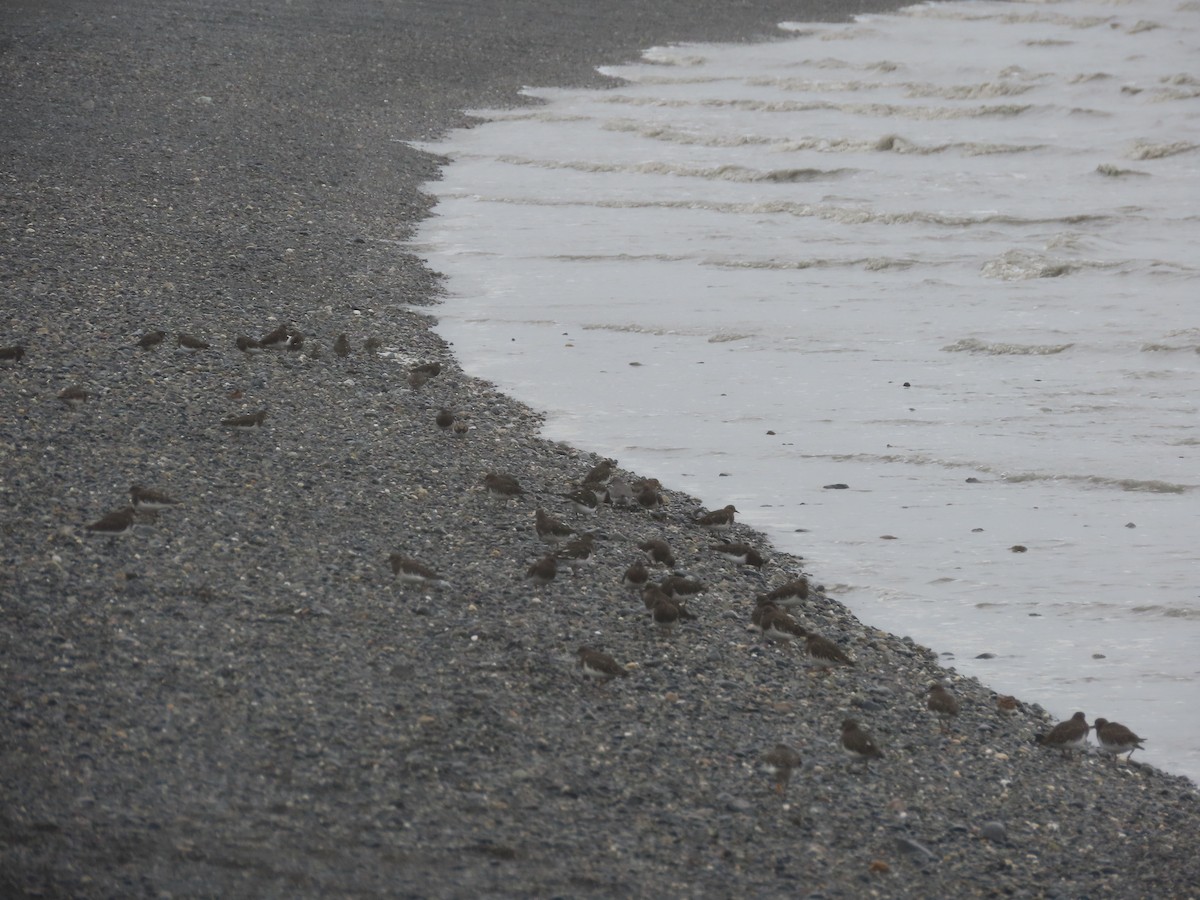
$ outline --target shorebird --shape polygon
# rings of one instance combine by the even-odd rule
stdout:
[[[192,351],[205,350],[210,349],[211,345],[207,342],[195,336],[188,333],[181,332],[177,334],[177,343],[180,348],[185,350]]]
[[[742,543],[724,543],[710,546],[710,549],[722,558],[726,559],[739,565],[749,565],[761,568],[764,564],[763,558],[754,548]]]
[[[998,695],[996,698],[996,707],[997,711],[1001,716],[1010,717],[1016,714],[1020,707],[1019,701],[1012,695]]]
[[[802,764],[802,759],[799,753],[791,747],[783,743],[779,743],[764,754],[762,759],[765,769],[772,774],[775,780],[775,791],[781,795],[785,794],[793,770],[799,768]]]
[[[20,362],[25,353],[25,347],[21,345],[14,345],[0,348],[0,362],[5,362],[16,363]]]
[[[86,526],[84,530],[89,536],[112,538],[126,534],[133,529],[136,517],[134,507],[126,507],[109,513],[100,519]]]
[[[959,714],[960,706],[959,701],[944,685],[934,683],[929,686],[927,702],[927,708],[939,716],[942,733],[950,731],[950,721]]]
[[[697,519],[697,524],[706,530],[712,532],[727,532],[734,523],[735,515],[738,511],[734,505],[729,504],[722,509],[707,513]]]
[[[660,539],[650,539],[639,544],[639,549],[646,553],[651,561],[674,569],[675,559],[667,543]]]
[[[351,346],[347,336],[344,332],[338,335],[333,346],[335,354],[340,357],[347,357],[351,352]]]
[[[435,418],[435,422],[439,429],[445,431],[451,428],[455,421],[455,416],[452,410],[444,407],[440,409]]]
[[[495,498],[506,503],[509,499],[522,496],[525,492],[515,477],[504,473],[490,472],[484,476],[482,481],[487,491]]]
[[[130,487],[131,503],[135,510],[159,511],[178,505],[179,501],[175,500],[164,493],[135,484]]]
[[[555,554],[559,561],[567,563],[572,570],[573,574],[577,574],[579,568],[586,565],[590,565],[593,561],[594,543],[594,535],[587,533],[573,540],[568,541],[557,550]]]
[[[389,557],[389,562],[396,580],[404,584],[422,587],[441,588],[448,587],[448,582],[444,579],[432,568],[409,556],[394,551]]]
[[[809,583],[806,577],[802,576],[798,578],[792,579],[759,598],[760,602],[764,599],[770,601],[783,608],[789,609],[799,605],[809,597]]]
[[[851,757],[852,761],[862,761],[865,771],[868,767],[871,759],[884,759],[884,753],[876,744],[872,736],[853,719],[847,719],[842,722],[841,743],[844,751]]]
[[[679,575],[671,575],[663,578],[659,583],[660,587],[664,593],[671,597],[686,597],[701,594],[705,589],[705,585],[698,580]]]
[[[575,534],[575,530],[563,522],[551,516],[542,508],[537,507],[535,514],[535,529],[539,539],[548,544],[557,544],[570,538]]]
[[[763,636],[764,641],[774,641],[788,643],[797,639],[804,639],[807,633],[782,609],[769,602],[757,606],[752,616],[752,623],[759,628]]]
[[[260,342],[244,335],[238,335],[235,340],[235,345],[238,350],[244,353],[248,353],[254,351],[261,350],[262,346]]]
[[[557,560],[553,554],[549,554],[530,565],[526,571],[526,578],[539,585],[543,586],[553,581],[557,573]]]
[[[264,409],[255,413],[238,416],[229,416],[221,420],[222,426],[236,430],[243,431],[248,431],[262,427],[268,412]]]
[[[641,561],[637,561],[627,568],[622,578],[622,583],[624,586],[640,590],[647,584],[649,577],[649,572],[645,565]]]
[[[1094,728],[1100,752],[1118,758],[1121,754],[1128,753],[1127,761],[1135,750],[1142,749],[1143,739],[1138,736],[1125,726],[1116,722],[1110,722],[1103,718],[1096,718],[1094,722]]]
[[[137,346],[141,349],[148,350],[158,346],[162,343],[165,337],[165,332],[161,330],[154,330],[146,333],[141,336],[137,342]]]
[[[585,477],[583,483],[585,487],[601,486],[608,481],[618,462],[614,459],[605,458],[591,468]]]
[[[822,669],[827,672],[835,666],[855,666],[854,662],[835,642],[813,632],[804,631],[805,639],[805,648],[809,658],[811,666]]]
[[[584,675],[591,678],[598,679],[602,687],[615,678],[622,678],[628,676],[628,671],[608,655],[584,645],[577,650],[578,660],[578,666]]]
[[[89,395],[84,389],[76,385],[62,389],[57,396],[58,399],[71,409],[77,409],[83,405],[87,400]]]
[[[620,478],[615,477],[610,479],[604,493],[604,500],[615,508],[633,506],[636,502],[636,496],[629,484]],[[584,485],[595,484],[592,482],[588,482]]]
[[[1065,758],[1069,757],[1074,750],[1081,749],[1086,746],[1089,729],[1084,712],[1080,711],[1075,713],[1070,720],[1058,723],[1049,732],[1035,736],[1035,741],[1044,747],[1061,750]]]
[[[597,512],[599,505],[598,497],[592,490],[584,488],[577,491],[561,494],[562,498],[566,499],[576,513],[593,515]]]

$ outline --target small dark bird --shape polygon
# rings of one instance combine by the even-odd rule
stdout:
[[[644,479],[635,485],[636,500],[639,506],[645,509],[651,509],[664,504],[661,492],[661,482],[657,479]]]
[[[453,435],[457,437],[465,437],[472,428],[466,420],[456,418],[451,429]]]
[[[847,719],[842,722],[841,743],[844,751],[851,757],[852,761],[862,761],[865,770],[868,766],[871,759],[884,759],[884,753],[876,744],[872,736],[853,719]]]
[[[764,598],[784,608],[791,608],[799,605],[809,597],[809,583],[806,577],[802,576],[789,581],[766,594]]]
[[[146,333],[140,337],[137,342],[137,346],[144,350],[152,349],[160,345],[164,340],[165,336],[165,332],[161,330],[155,330]]]
[[[427,374],[413,370],[408,373],[407,382],[410,388],[414,390],[418,390],[426,384],[431,376]]]
[[[438,427],[444,431],[450,429],[455,421],[454,413],[449,409],[442,407],[436,415],[435,421]]]
[[[130,487],[130,494],[133,507],[137,510],[144,510],[157,511],[167,509],[179,504],[179,502],[164,493],[135,484]]]
[[[1094,728],[1100,752],[1118,758],[1121,754],[1128,753],[1127,761],[1135,750],[1143,748],[1144,739],[1140,738],[1127,727],[1117,722],[1110,722],[1103,718],[1096,718],[1094,724]]]
[[[599,680],[602,687],[615,678],[622,678],[628,676],[628,671],[614,660],[611,656],[591,648],[585,646],[578,649],[578,666],[585,676]]]
[[[725,543],[711,546],[710,549],[719,556],[730,561],[740,565],[749,565],[761,568],[764,564],[764,558],[753,548],[748,545],[739,543]]]
[[[434,377],[439,375],[441,371],[441,364],[437,361],[420,364],[412,368],[411,372],[422,374],[429,377]]]
[[[184,349],[194,351],[211,349],[211,345],[205,341],[188,333],[177,333],[177,340],[178,346]]]
[[[221,426],[243,431],[248,431],[262,426],[267,415],[267,411],[264,409],[251,414],[236,416],[229,416],[221,420]]]
[[[724,532],[729,530],[734,523],[735,515],[738,511],[733,504],[729,504],[722,509],[707,513],[697,519],[697,523],[703,528],[711,532]]]
[[[619,507],[624,508],[633,506],[636,502],[636,496],[634,491],[627,482],[618,477],[612,477],[605,488],[604,500],[615,508]]]
[[[660,582],[661,589],[670,597],[687,597],[702,593],[705,589],[705,585],[698,580],[679,575],[671,575],[663,578]]]
[[[667,543],[660,539],[650,539],[639,544],[639,549],[646,553],[649,559],[653,562],[664,566],[670,569],[675,567],[675,559]]]
[[[340,333],[335,341],[333,348],[336,355],[340,357],[347,357],[351,352],[351,347],[346,333]]]
[[[423,587],[443,588],[448,586],[448,582],[443,578],[432,568],[411,557],[395,552],[389,555],[389,563],[397,582]]]
[[[1070,757],[1074,750],[1081,749],[1086,745],[1090,727],[1086,721],[1085,713],[1081,711],[1075,713],[1070,720],[1058,723],[1049,732],[1035,736],[1035,741],[1042,746],[1052,749],[1059,749],[1065,757]]]
[[[640,590],[647,584],[649,577],[649,572],[645,565],[641,561],[637,561],[627,568],[622,578],[622,583],[624,586]]]
[[[592,490],[584,488],[577,491],[561,494],[562,498],[566,499],[576,513],[593,515],[598,511],[599,501],[596,495]]]
[[[294,342],[295,336],[290,330],[287,325],[281,325],[264,335],[258,342],[263,349],[272,350],[284,350],[289,349]]]
[[[996,699],[997,712],[1001,715],[1006,717],[1010,717],[1016,714],[1020,707],[1019,701],[1013,695],[998,695]]]
[[[539,539],[546,543],[557,544],[568,539],[575,534],[575,530],[563,522],[551,516],[542,508],[537,507],[535,515],[535,529]]]
[[[15,363],[20,362],[25,353],[25,347],[21,345],[14,345],[0,348],[0,362],[8,362]]]
[[[782,609],[772,604],[765,604],[757,607],[752,616],[752,623],[759,627],[765,640],[789,643],[797,639],[804,640],[807,632],[800,626]]]
[[[376,337],[370,337],[365,340],[363,346],[364,351],[374,354],[384,346],[382,340]]]
[[[786,744],[779,743],[762,756],[764,767],[775,777],[775,791],[781,795],[785,794],[793,770],[799,768],[802,764],[802,758],[798,752]]]
[[[485,475],[482,482],[487,490],[494,498],[506,501],[513,498],[522,496],[524,491],[517,479],[510,475],[502,473],[490,472]]]
[[[854,661],[834,642],[820,635],[810,632],[805,632],[805,639],[806,649],[811,665],[827,672],[835,666],[855,666]]]
[[[615,459],[603,459],[590,469],[583,482],[584,486],[602,486],[610,477],[617,463]]]
[[[125,507],[119,510],[111,512],[95,522],[85,526],[85,531],[88,535],[98,537],[114,537],[126,534],[133,529],[136,517],[134,507]]]
[[[681,610],[679,604],[662,594],[655,603],[652,609],[652,617],[660,632],[665,637],[669,637],[674,627],[681,617]]]
[[[72,409],[77,409],[81,406],[88,400],[89,394],[82,388],[78,386],[70,386],[60,391],[56,398]]]
[[[566,562],[576,575],[580,567],[593,563],[594,537],[591,533],[587,533],[573,540],[568,541],[556,551],[555,556],[561,562]]]
[[[262,349],[260,342],[243,335],[239,335],[235,340],[235,344],[238,350],[245,353]]]
[[[532,580],[536,584],[544,586],[555,579],[557,572],[557,561],[555,555],[551,554],[543,557],[531,565],[526,572],[526,578]]]
[[[951,720],[958,715],[960,708],[959,700],[944,686],[934,682],[929,687],[927,702],[927,708],[939,716],[942,733],[949,732]]]

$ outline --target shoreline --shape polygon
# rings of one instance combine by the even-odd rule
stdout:
[[[395,250],[430,209],[420,185],[437,176],[439,160],[405,145],[467,122],[463,109],[518,103],[521,84],[601,83],[592,67],[664,41],[760,38],[799,10],[780,2],[741,12],[713,3],[643,7],[616,1],[566,16],[547,2],[513,3],[476,31],[470,2],[396,10],[355,1],[327,14],[318,4],[128,3],[117,14],[66,1],[7,8],[0,88],[13,118],[5,133],[4,345],[25,344],[25,358],[0,370],[4,511],[3,638],[5,732],[0,769],[0,884],[10,896],[637,895],[788,893],[907,896],[1191,896],[1200,877],[1188,838],[1200,818],[1195,786],[1180,776],[1092,757],[1072,763],[1029,743],[1049,722],[1037,707],[1000,719],[985,685],[945,674],[932,651],[862,624],[835,601],[812,601],[796,615],[849,649],[859,665],[825,676],[805,671],[796,652],[762,646],[748,627],[755,597],[803,567],[739,525],[730,533],[769,556],[760,574],[714,558],[692,517],[698,501],[668,490],[661,512],[601,510],[592,570],[534,589],[521,575],[545,551],[533,530],[535,506],[583,527],[558,496],[578,483],[597,459],[538,437],[541,416],[464,374],[419,307],[435,304],[440,280],[415,255]],[[619,576],[647,537],[665,537],[683,568],[710,585],[670,640],[661,639]],[[119,540],[83,538],[82,526],[123,505],[131,482],[162,490],[184,502]],[[865,775],[847,771],[836,740],[843,716],[864,720],[889,753]],[[613,655],[631,674],[606,688],[587,683],[574,667],[574,648],[587,642]],[[425,591],[392,584],[390,552],[412,554],[439,569],[451,587]],[[806,758],[781,801],[758,758],[781,739]],[[306,334],[301,352],[242,354],[233,342],[286,324]],[[922,703],[932,678],[951,682],[965,707],[947,736]],[[510,471],[534,495],[500,505],[478,488],[487,471]],[[453,405],[474,428],[461,440],[434,425],[438,408]],[[267,408],[262,429],[230,434],[221,419]],[[410,366],[437,360],[443,371],[416,390],[404,380]],[[177,331],[199,334],[213,349],[190,354],[170,345]],[[78,410],[56,400],[70,383],[89,393]],[[154,351],[134,346],[152,328],[169,335]],[[870,11],[828,3],[809,10],[815,16]],[[344,331],[354,350],[343,358],[332,349]]]

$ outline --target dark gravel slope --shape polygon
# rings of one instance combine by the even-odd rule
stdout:
[[[780,19],[844,17],[865,5],[670,1],[649,3],[164,0],[111,3],[9,0],[0,7],[0,344],[27,352],[0,369],[0,897],[472,896],[1189,897],[1200,883],[1196,792],[1185,779],[1092,756],[1069,761],[1030,742],[1050,724],[1036,707],[1002,719],[987,688],[939,669],[933,652],[868,627],[818,592],[794,614],[848,650],[858,665],[827,674],[807,669],[797,648],[763,646],[749,627],[755,595],[803,568],[739,525],[732,532],[768,556],[761,572],[716,559],[693,520],[697,501],[668,491],[662,509],[604,510],[586,524],[561,497],[597,460],[538,438],[539,417],[464,374],[417,307],[436,302],[438,279],[400,245],[430,206],[419,185],[437,176],[437,161],[404,144],[464,123],[463,109],[516,102],[520,85],[599,83],[591,68],[670,40],[763,38]],[[619,583],[641,540],[659,536],[708,588],[670,639],[658,636],[639,598]],[[544,551],[533,528],[535,507],[599,534],[593,565],[537,588],[521,576]],[[88,537],[83,526],[125,505],[134,482],[183,500],[120,538]],[[864,774],[848,768],[837,741],[845,716],[863,721],[887,753]],[[441,591],[395,584],[386,559],[397,550],[435,566],[451,584]],[[584,680],[573,663],[584,642],[613,655],[630,673],[606,688]],[[806,758],[781,799],[759,756],[783,739]],[[234,340],[283,325],[306,336],[299,351],[242,354]],[[964,707],[946,735],[924,703],[933,678],[952,684]],[[480,490],[483,474],[511,472],[531,493],[502,505]],[[459,437],[434,425],[438,408],[453,406],[472,428]],[[262,428],[233,432],[221,419],[267,409]],[[438,361],[442,371],[417,389],[405,378],[414,364]],[[178,331],[208,340],[210,350],[180,351]],[[89,395],[76,410],[57,399],[72,384]],[[164,344],[142,351],[137,338],[160,328]],[[353,352],[332,352],[344,332]]]

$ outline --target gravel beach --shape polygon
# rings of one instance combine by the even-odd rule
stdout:
[[[432,328],[440,280],[403,244],[431,206],[420,185],[437,177],[439,160],[407,145],[467,123],[463,109],[516,104],[521,85],[604,84],[593,69],[666,41],[763,39],[782,19],[840,19],[890,4],[600,0],[586,4],[280,0],[9,1],[0,6],[1,303],[0,352],[0,897],[1056,897],[1200,897],[1200,805],[1192,782],[1131,761],[1037,745],[1055,719],[1031,704],[1002,715],[989,687],[940,667],[936,651],[870,627],[815,587],[834,572],[808,571],[814,589],[790,611],[798,624],[837,643],[855,664],[814,667],[802,639],[766,641],[751,621],[756,597],[807,571],[750,529],[703,530],[700,501],[662,487],[662,502],[576,513],[568,500],[599,459],[539,437],[539,416],[465,373]],[[705,585],[668,635],[622,576],[651,538],[667,542],[679,571]],[[537,508],[596,539],[590,557],[541,584],[525,577],[530,565],[554,551],[534,526]],[[868,728],[884,758],[854,761],[840,746],[843,719]],[[119,533],[87,527],[130,506],[133,484],[179,501],[116,516]],[[625,677],[589,678],[576,665],[583,644],[613,657]],[[392,553],[429,565],[446,584],[395,576]],[[779,742],[802,758],[786,780],[762,764]],[[725,540],[756,548],[764,564],[741,566],[711,548]],[[943,716],[926,707],[931,682],[949,686],[961,708]],[[484,488],[489,472],[514,476],[523,492],[507,499]],[[252,346],[281,328],[289,347]],[[655,472],[614,472],[630,486]],[[459,427],[435,421],[445,407]]]

